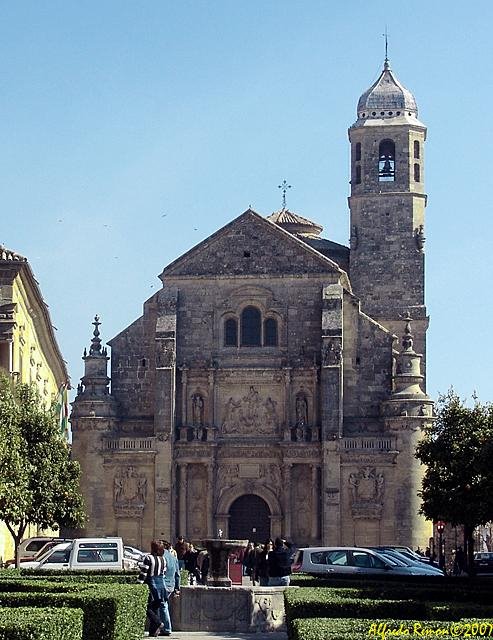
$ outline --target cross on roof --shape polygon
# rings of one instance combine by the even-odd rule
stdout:
[[[286,193],[288,189],[292,188],[292,186],[288,184],[286,180],[282,180],[284,181],[279,185],[278,184],[278,188],[282,190],[282,208],[286,210]]]

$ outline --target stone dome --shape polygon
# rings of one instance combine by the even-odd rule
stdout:
[[[293,234],[302,236],[318,237],[324,228],[320,225],[284,208],[280,210],[275,212],[266,218],[281,227],[285,230]]]
[[[412,116],[417,117],[418,111],[415,99],[411,92],[402,85],[397,79],[391,70],[387,59],[384,64],[384,68],[376,82],[366,91],[362,95],[358,101],[357,112],[358,119],[377,118],[389,118],[403,116]]]

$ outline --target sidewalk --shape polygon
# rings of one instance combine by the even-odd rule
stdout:
[[[170,640],[253,640],[287,640],[287,634],[283,632],[254,633],[250,634],[246,633],[212,632],[173,631],[170,637],[169,635]]]

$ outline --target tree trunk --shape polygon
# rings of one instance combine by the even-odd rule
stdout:
[[[19,547],[21,541],[27,527],[27,523],[21,521],[18,527],[17,532],[14,528],[9,522],[5,522],[6,526],[12,537],[14,542],[14,550],[15,566],[18,570],[20,568]]]
[[[474,526],[465,524],[464,527],[464,547],[466,563],[466,570],[469,576],[475,575],[474,560],[474,540],[473,536],[474,532]]]

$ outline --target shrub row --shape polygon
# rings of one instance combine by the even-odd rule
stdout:
[[[338,587],[333,586],[327,587],[309,588],[302,590],[302,594],[314,592],[318,593],[321,598],[328,599],[348,597],[366,599],[407,600],[444,602],[453,601],[459,602],[472,601],[482,604],[489,604],[493,599],[493,591],[489,589],[484,589],[481,584],[475,584],[470,585],[460,584],[454,585],[453,590],[450,586],[428,585],[418,586],[406,583],[400,584],[383,582],[373,583],[355,586],[342,585]],[[312,596],[303,595],[303,598]]]
[[[41,608],[34,609],[28,608],[0,608],[0,640],[81,640],[83,631],[83,612],[77,608],[67,608],[51,609]]]
[[[417,637],[422,633],[423,637],[433,637],[432,633],[425,634],[427,630],[437,630],[436,637],[465,637],[466,631],[470,633],[469,637],[476,637],[477,633],[473,633],[475,624],[478,631],[485,631],[481,635],[485,637],[491,636],[491,623],[480,619],[463,619],[453,627],[455,631],[462,631],[462,633],[440,633],[440,630],[452,630],[451,623],[445,620],[424,622],[420,620],[412,619],[407,620],[395,619],[376,620],[371,618],[364,619],[345,618],[341,619],[313,618],[293,620],[293,640],[353,640],[382,640],[395,637]],[[397,632],[392,635],[392,629]]]
[[[89,640],[140,640],[143,636],[146,614],[147,588],[141,585],[111,584],[112,583],[95,585],[86,584],[78,586],[74,583],[67,583],[65,592],[55,592],[46,588],[41,592],[32,592],[13,591],[0,593],[0,605],[5,607],[67,607],[83,609],[83,640]]]

